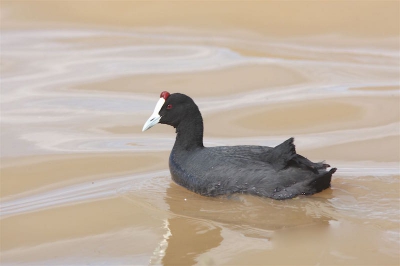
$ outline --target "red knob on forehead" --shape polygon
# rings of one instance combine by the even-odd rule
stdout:
[[[170,93],[166,91],[164,91],[160,94],[160,98],[164,98],[166,101],[170,95]]]

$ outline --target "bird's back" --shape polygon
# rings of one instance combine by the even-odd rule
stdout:
[[[316,193],[329,187],[332,174],[336,169],[329,171],[325,170],[328,165],[321,163],[314,163],[296,153],[292,138],[273,148],[264,146],[223,146],[197,149],[189,151],[173,149],[170,156],[170,168],[173,179],[179,184],[197,193],[208,196],[215,196],[236,193],[246,193],[278,199],[292,198],[301,194],[307,195]]]

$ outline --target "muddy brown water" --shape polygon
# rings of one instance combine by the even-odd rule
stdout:
[[[400,265],[400,178],[399,1],[367,2],[258,2],[202,3],[164,2],[2,1],[1,20],[1,265],[351,265]],[[205,146],[248,144],[273,146],[292,136],[296,137],[297,151],[315,161],[325,160],[339,169],[332,180],[332,188],[313,196],[280,201],[241,195],[218,198],[201,197],[171,182],[167,160],[175,137],[174,129],[161,124],[142,134],[141,129],[163,90],[186,93],[194,98],[203,113],[205,125]]]

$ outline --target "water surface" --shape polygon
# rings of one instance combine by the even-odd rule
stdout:
[[[300,13],[285,24],[275,15],[263,19],[262,14],[276,5],[253,4],[246,10],[238,4],[232,4],[232,13],[227,14],[219,3],[213,6],[209,21],[198,17],[212,7],[201,7],[196,14],[187,6],[159,5],[172,13],[189,12],[181,17],[162,16],[156,6],[137,5],[127,2],[109,5],[110,12],[120,12],[126,8],[143,11],[143,15],[129,18],[122,14],[118,23],[113,23],[104,7],[93,8],[89,2],[64,3],[56,10],[52,2],[6,2],[2,6],[1,61],[1,262],[5,265],[128,264],[199,265],[302,264],[327,265],[398,265],[400,257],[399,153],[400,143],[399,36],[394,25],[399,19],[396,2],[363,4],[342,18],[337,15],[350,4],[313,4],[310,11],[297,4]],[[315,161],[326,160],[338,169],[332,181],[332,188],[313,196],[280,201],[243,195],[218,198],[201,197],[171,182],[167,160],[176,135],[173,128],[160,125],[142,134],[141,129],[163,90],[186,93],[194,98],[204,117],[206,146],[248,144],[273,146],[295,135],[298,152]],[[328,18],[313,18],[323,24],[308,24],[308,12],[329,8]],[[387,12],[384,20],[369,17],[375,9]],[[353,15],[360,19],[352,24],[330,24],[325,21],[349,21]],[[239,14],[251,21],[239,25],[233,19]],[[279,32],[267,23],[284,25]],[[82,8],[81,12],[70,12],[74,6]]]

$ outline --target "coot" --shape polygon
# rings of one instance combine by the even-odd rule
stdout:
[[[203,120],[198,107],[189,96],[179,93],[170,94],[164,90],[160,96],[153,113],[143,126],[144,131],[159,123],[173,126],[176,130],[177,136],[169,158],[169,166],[172,178],[178,184],[194,192],[207,196],[216,196],[237,193],[244,193],[276,199],[289,199],[301,195],[311,195],[330,187],[331,177],[337,168],[328,169],[329,165],[324,163],[315,163],[296,153],[293,137],[274,147],[245,145],[241,146],[231,146],[203,147]]]

